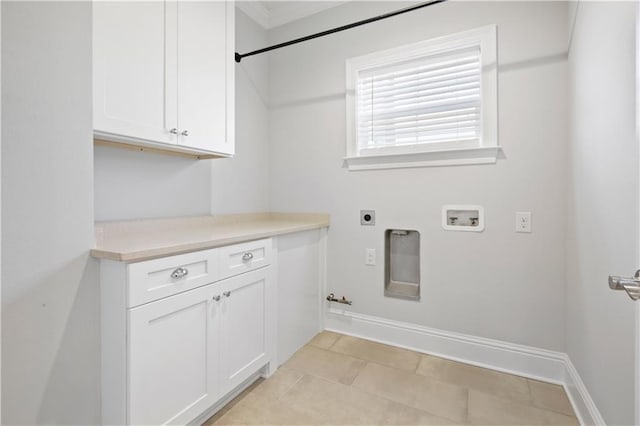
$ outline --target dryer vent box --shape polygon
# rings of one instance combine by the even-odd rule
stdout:
[[[420,300],[420,235],[417,230],[390,229],[385,231],[385,285],[384,296],[414,300]]]

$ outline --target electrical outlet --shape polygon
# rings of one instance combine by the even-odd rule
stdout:
[[[376,263],[376,250],[371,248],[367,248],[365,252],[365,264],[368,265],[375,265]]]
[[[521,233],[532,233],[531,226],[531,220],[532,222],[531,212],[516,212],[516,224],[515,231]]]
[[[375,224],[375,211],[373,210],[361,210],[360,213],[361,225],[366,226],[374,226]]]

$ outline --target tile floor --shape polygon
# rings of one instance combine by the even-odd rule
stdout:
[[[578,425],[570,403],[562,387],[443,359],[335,333],[322,332],[300,350],[270,378],[256,382],[208,421],[205,425],[423,425]]]

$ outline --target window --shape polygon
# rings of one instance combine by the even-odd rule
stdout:
[[[430,166],[434,165],[495,163],[499,150],[497,138],[497,91],[496,26],[481,28],[347,60],[347,107],[348,145],[346,162],[350,170]]]

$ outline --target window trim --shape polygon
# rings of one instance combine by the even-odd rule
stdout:
[[[349,170],[360,170],[473,164],[494,164],[501,152],[498,142],[498,98],[497,65],[497,25],[487,26],[364,55],[346,60],[346,95],[347,155],[344,159]],[[358,149],[357,130],[357,109],[356,89],[358,73],[363,70],[430,55],[480,46],[482,71],[481,124],[481,143],[449,142],[369,149],[363,150]]]

